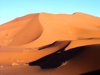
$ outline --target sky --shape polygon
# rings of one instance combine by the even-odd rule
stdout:
[[[88,14],[95,16],[96,16],[100,17],[100,0],[0,0],[0,25],[7,22],[12,20],[18,17],[20,17],[28,14],[37,13],[46,12],[46,13],[61,14],[61,13],[68,14],[72,14],[76,12],[80,12]]]

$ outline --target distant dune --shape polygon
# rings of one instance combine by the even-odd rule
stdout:
[[[88,14],[77,12],[73,14],[53,14],[47,13],[41,12],[43,13],[38,13],[26,15],[22,17],[19,17],[9,22],[0,25],[0,75],[48,75],[77,75],[93,71],[98,70],[100,69],[100,17],[96,17]]]

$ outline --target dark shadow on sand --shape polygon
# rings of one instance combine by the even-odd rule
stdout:
[[[36,61],[32,62],[29,63],[30,66],[34,66],[37,65],[41,67],[43,69],[57,68],[58,67],[62,65],[62,62],[63,64],[66,60],[67,61],[73,57],[81,52],[85,49],[85,45],[84,47],[79,47],[71,49],[67,51],[64,51],[64,50],[70,43],[63,48],[56,52],[42,58]]]
[[[82,74],[80,75],[100,75],[100,70],[95,70],[97,71],[94,71]]]

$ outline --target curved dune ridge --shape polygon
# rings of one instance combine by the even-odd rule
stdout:
[[[31,14],[21,17],[19,17],[11,21],[4,24],[0,25],[0,74],[5,74],[9,75],[17,73],[20,74],[24,75],[29,73],[31,75],[34,73],[36,75],[52,74],[53,75],[76,75],[92,71],[100,69],[99,62],[100,64],[100,58],[99,60],[100,54],[100,18],[88,14],[77,12],[73,14],[55,14],[45,13],[44,12],[40,13]],[[51,67],[52,68],[57,68],[55,69],[44,70],[40,68],[45,68]],[[65,64],[61,66],[62,61],[63,62],[65,62]],[[32,66],[28,65],[28,63],[32,65],[34,66]],[[54,67],[55,65],[56,63],[56,67]],[[40,71],[40,73],[37,72]],[[13,72],[11,71],[14,70]],[[8,68],[9,66],[9,70]]]

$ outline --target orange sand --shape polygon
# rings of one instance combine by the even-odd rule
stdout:
[[[100,18],[90,15],[82,13],[76,12],[76,13],[71,15],[65,14],[55,14],[43,13],[31,14],[21,17],[15,19],[7,23],[0,25],[0,74],[5,75],[49,75],[76,75],[100,69]],[[68,47],[66,47],[65,51],[69,50],[70,49],[82,46],[87,46],[86,50],[81,53],[70,60],[64,65],[59,67],[55,69],[42,69],[38,66],[30,66],[27,64],[25,63],[28,63],[32,61],[35,61],[43,57],[53,53],[66,46],[69,42],[70,40],[71,42]],[[55,44],[49,47],[43,49],[41,50],[37,50],[40,48],[46,46],[55,42],[56,41],[57,41]]]

